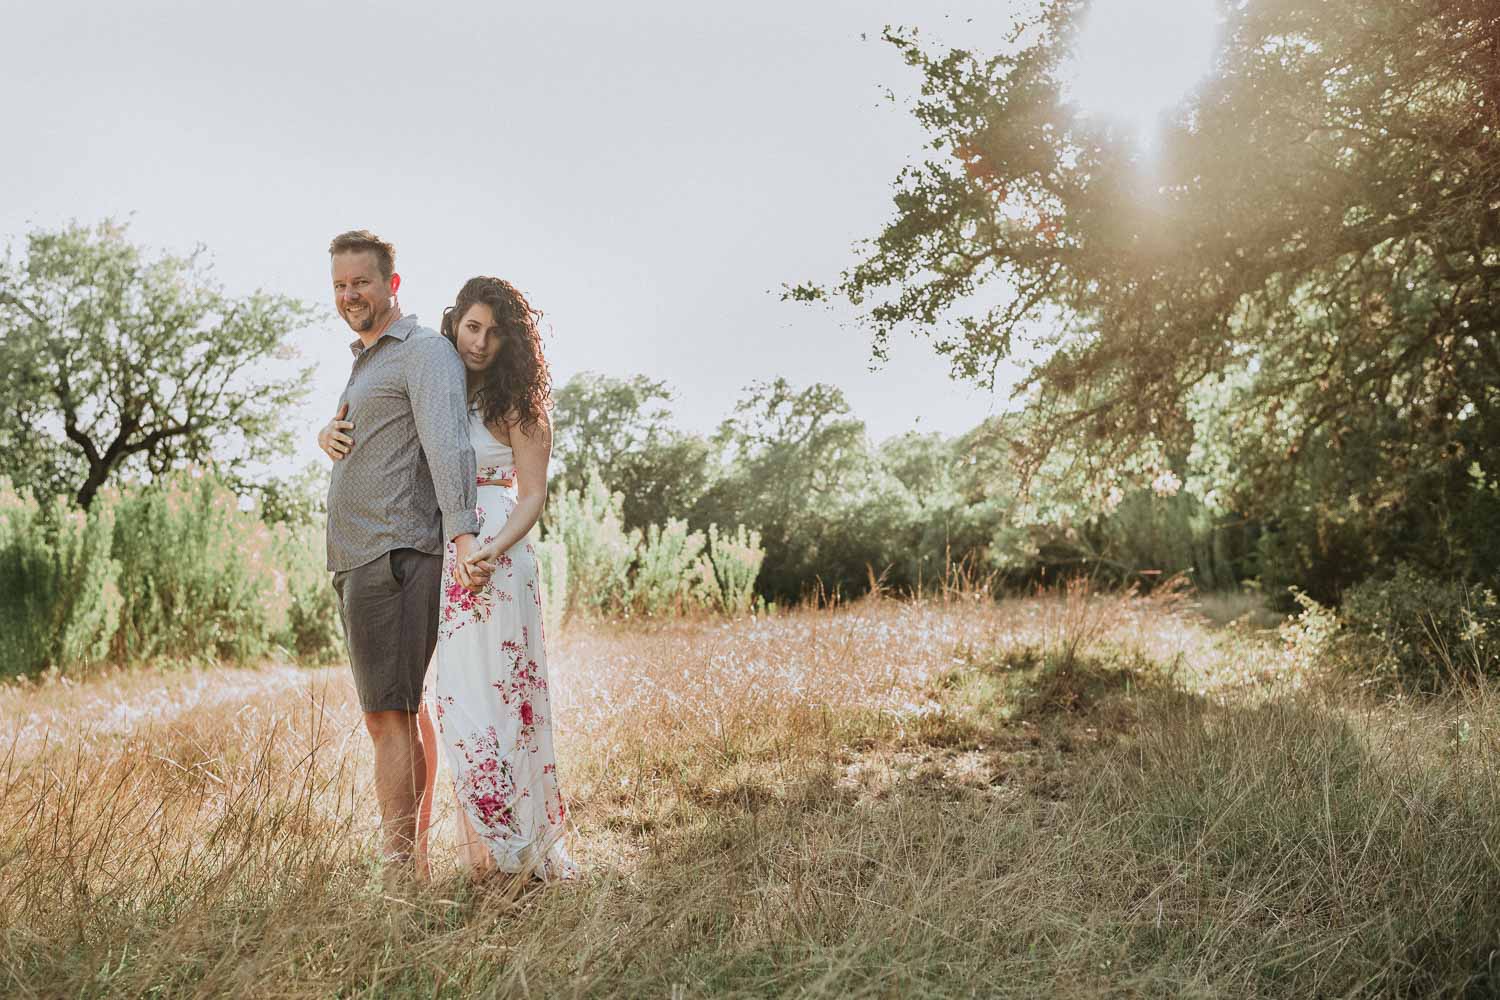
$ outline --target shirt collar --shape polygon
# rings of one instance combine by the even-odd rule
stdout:
[[[405,314],[385,328],[375,343],[371,345],[372,348],[387,336],[400,341],[405,341],[409,335],[418,326],[416,314]],[[362,341],[357,338],[349,344],[352,355],[357,358],[364,353],[366,349]]]

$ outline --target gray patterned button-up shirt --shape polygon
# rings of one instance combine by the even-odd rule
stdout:
[[[435,331],[419,326],[415,316],[404,316],[393,323],[369,349],[357,340],[350,345],[356,359],[339,404],[348,403],[354,443],[347,455],[333,463],[328,499],[327,545],[329,570],[342,571],[361,566],[396,548],[409,548],[440,555],[447,539],[478,531],[476,463],[468,431],[465,368],[451,344]]]

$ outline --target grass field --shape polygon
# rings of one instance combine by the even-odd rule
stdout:
[[[1182,603],[1074,594],[998,603],[878,601],[744,621],[570,627],[551,649],[561,775],[573,807],[578,883],[524,891],[509,882],[471,885],[448,859],[454,834],[452,797],[438,800],[433,883],[388,895],[372,862],[376,835],[367,746],[344,670],[281,667],[131,674],[0,688],[4,745],[0,749],[0,994],[7,996],[873,996],[1490,996],[1500,992],[1500,741],[1494,693],[1484,688],[1421,701],[1320,674],[1247,624],[1216,627]]]

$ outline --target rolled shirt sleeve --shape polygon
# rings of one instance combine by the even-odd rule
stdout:
[[[469,436],[465,369],[453,346],[442,337],[428,337],[412,345],[418,347],[407,368],[407,390],[418,436],[427,459],[435,495],[440,509],[444,538],[450,541],[461,534],[478,534],[480,527],[477,511],[476,459]]]

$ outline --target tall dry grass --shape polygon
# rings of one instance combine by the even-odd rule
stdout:
[[[918,604],[885,600],[741,621],[574,627],[551,650],[561,774],[572,803],[580,881],[533,891],[504,882],[472,885],[447,858],[454,836],[451,800],[440,798],[432,884],[389,894],[373,866],[375,819],[367,745],[343,670],[213,670],[0,688],[6,739],[0,777],[0,988],[6,995],[837,996],[1252,996],[1480,994],[1493,988],[1490,951],[1500,940],[1500,792],[1493,692],[1416,702],[1383,698],[1312,674],[1280,647],[1241,631],[1210,629],[1173,602],[1074,594],[997,604],[966,597]]]

